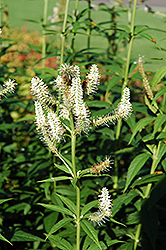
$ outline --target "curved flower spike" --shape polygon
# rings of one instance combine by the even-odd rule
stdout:
[[[103,223],[105,223],[106,219],[107,221],[111,215],[112,201],[110,198],[110,196],[107,188],[105,187],[103,187],[101,193],[101,195],[99,195],[99,211],[95,213],[94,214],[89,216],[89,220],[96,222],[100,225]]]

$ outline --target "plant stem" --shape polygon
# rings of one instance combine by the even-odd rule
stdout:
[[[76,23],[77,19],[77,13],[79,0],[76,0],[75,7],[74,16],[73,21],[73,25]],[[76,32],[72,31],[72,36],[71,49],[71,53],[74,54],[74,44],[75,40]],[[73,59],[74,61],[74,58]]]
[[[131,54],[132,47],[134,38],[134,30],[135,20],[137,5],[137,0],[134,0],[133,10],[132,13],[132,17],[130,31],[130,37],[128,50],[127,57],[125,72],[124,78],[123,89],[127,86],[127,81],[128,77],[129,69]]]
[[[80,229],[81,231],[80,222],[80,190],[79,183],[77,179],[76,167],[75,158],[76,140],[75,130],[74,125],[73,116],[74,115],[70,114],[70,118],[71,132],[71,146],[72,160],[72,164],[74,176],[74,180],[73,181],[75,182],[74,185],[76,189],[77,202],[76,206],[77,208],[76,213],[76,221],[77,231],[76,242],[77,250],[80,250]]]
[[[122,91],[121,96],[123,93],[123,89],[127,86],[128,80],[129,67],[130,63],[131,53],[134,37],[134,29],[135,19],[137,4],[137,0],[134,0],[133,10],[132,13],[132,17],[130,31],[130,38],[128,47],[127,58],[125,70],[123,86],[122,87]],[[117,188],[118,178],[118,164],[117,155],[115,158],[115,173],[114,184],[114,188]],[[116,140],[119,140],[122,123],[122,119],[118,120],[117,128],[116,133]]]
[[[64,63],[63,62],[64,52],[65,41],[66,33],[65,34],[67,19],[69,4],[69,0],[66,1],[65,13],[63,25],[62,32],[62,40],[61,51],[61,55],[60,64]]]
[[[43,38],[42,43],[42,58],[45,58],[46,56],[46,29],[45,29],[47,22],[47,18],[48,4],[48,0],[44,0],[44,10],[43,17],[43,21],[42,28],[43,26],[42,34]],[[45,59],[43,59],[42,62],[42,66],[44,69],[45,65]]]
[[[91,30],[91,14],[90,10],[91,6],[91,0],[88,0],[88,10],[89,8],[88,14],[88,18],[89,24],[88,22],[87,36],[88,34],[87,43],[87,49],[90,49],[90,44]]]
[[[80,250],[80,232],[81,228],[80,223],[80,190],[79,186],[76,186],[77,196],[77,214],[76,218],[77,222],[77,241],[76,239],[77,248],[75,249]]]

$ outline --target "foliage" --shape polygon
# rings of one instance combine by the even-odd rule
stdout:
[[[46,81],[51,94],[55,95],[55,88],[51,81],[58,76],[57,66],[60,55],[64,62],[80,66],[82,84],[87,84],[83,79],[85,74],[89,72],[89,66],[94,63],[98,65],[101,75],[97,93],[89,99],[84,95],[85,101],[90,110],[92,116],[96,119],[114,111],[120,101],[123,90],[126,85],[131,89],[131,98],[133,113],[127,120],[121,120],[107,127],[101,126],[89,133],[77,137],[76,152],[76,166],[83,174],[79,180],[81,212],[85,219],[81,221],[80,249],[124,249],[164,250],[166,246],[165,227],[166,217],[165,213],[166,185],[165,175],[166,167],[166,129],[165,125],[166,117],[166,92],[165,83],[166,67],[164,66],[158,69],[157,63],[165,57],[165,49],[161,42],[166,40],[164,35],[159,42],[158,35],[164,32],[160,27],[156,28],[145,25],[130,25],[130,17],[134,9],[122,3],[110,6],[103,4],[98,5],[96,10],[87,0],[87,7],[77,12],[77,5],[74,6],[75,11],[73,15],[66,10],[68,15],[65,30],[64,44],[60,43],[58,47],[54,48],[51,38],[46,39],[46,58],[56,58],[53,67],[46,64],[44,68],[40,61],[42,52],[43,37],[35,33],[8,27],[4,24],[0,38],[0,43],[5,45],[1,49],[1,85],[9,78],[16,78],[19,83],[15,92],[2,99],[0,103],[0,151],[1,155],[0,172],[0,237],[1,241],[0,249],[70,249],[74,249],[76,242],[75,236],[76,230],[74,218],[76,199],[75,187],[78,183],[69,178],[69,169],[61,162],[65,162],[70,166],[71,158],[71,143],[68,137],[61,141],[58,152],[64,152],[62,160],[52,154],[40,140],[35,130],[34,117],[34,109],[28,81],[35,74]],[[88,220],[89,212],[96,212],[98,207],[97,195],[101,193],[102,187],[107,187],[111,196],[113,205],[111,218],[100,226]],[[95,171],[106,156],[114,162],[110,171],[100,175],[86,174],[82,171],[91,167]],[[146,50],[152,54],[152,58],[147,58],[132,56],[129,52],[133,52],[133,43],[141,42],[147,42]],[[60,20],[54,23],[48,23],[44,28],[45,34],[53,36],[61,33],[60,29],[64,15],[60,12]],[[107,40],[106,46],[102,49],[100,44],[95,44],[96,37]],[[123,26],[118,17],[121,14],[129,17],[129,24],[126,19]],[[154,9],[145,14],[145,20],[150,16],[155,20]],[[82,37],[85,37],[84,49],[79,50],[78,41],[82,42]],[[104,12],[110,19],[100,21],[100,13]],[[154,70],[146,70],[146,63],[151,62]],[[153,51],[161,53],[161,57],[153,58]],[[58,29],[52,30],[52,25],[57,25]],[[99,20],[98,23],[94,17],[97,13]],[[162,22],[166,20],[163,12]],[[137,5],[136,15],[140,12]],[[59,50],[64,46],[64,51]],[[153,32],[157,32],[155,38]],[[22,43],[16,42],[22,39]],[[18,59],[24,56],[23,60]],[[25,82],[27,86],[23,88]]]

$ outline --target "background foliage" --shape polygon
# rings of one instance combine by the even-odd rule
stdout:
[[[89,135],[78,138],[76,155],[77,163],[82,170],[105,158],[105,155],[111,156],[115,163],[107,176],[100,177],[96,176],[92,180],[87,177],[81,179],[81,202],[82,206],[91,201],[96,200],[99,192],[103,186],[107,186],[113,200],[112,219],[100,227],[92,225],[96,232],[84,233],[89,225],[83,225],[81,249],[99,249],[92,239],[96,234],[103,249],[129,249],[166,250],[166,233],[165,229],[166,217],[166,185],[165,177],[166,165],[165,155],[166,151],[166,132],[165,123],[166,119],[165,54],[165,13],[154,14],[154,10],[146,13],[138,6],[134,33],[135,37],[131,57],[128,78],[128,85],[131,90],[131,99],[134,111],[131,117],[122,124],[119,137],[117,137],[117,124],[106,127],[100,127]],[[44,26],[42,16],[44,5],[37,8],[37,15],[27,18],[32,27],[41,27],[38,32],[23,28],[21,29],[14,27],[7,20],[7,16],[2,20],[3,32],[0,38],[1,48],[1,65],[0,78],[1,84],[10,77],[15,79],[19,83],[14,94],[2,99],[0,104],[0,151],[1,155],[0,170],[0,212],[1,240],[0,249],[69,249],[76,244],[73,235],[76,228],[68,221],[45,241],[45,234],[50,232],[51,228],[63,218],[68,218],[64,214],[50,209],[51,205],[67,208],[58,195],[66,197],[75,203],[75,192],[73,186],[67,181],[60,181],[56,183],[39,181],[61,175],[61,170],[54,167],[54,163],[61,166],[61,162],[54,157],[40,141],[36,133],[34,121],[34,109],[30,89],[30,78],[36,74],[42,78],[48,83],[54,79],[58,73],[57,69],[60,62],[61,46],[61,31],[64,17],[65,5],[62,1],[55,23],[48,23]],[[87,100],[93,116],[98,116],[112,111],[120,99],[126,64],[126,58],[130,36],[130,28],[132,8],[129,0],[129,5],[120,4],[108,6],[104,4],[93,6],[90,1],[79,3],[79,12],[76,19],[72,11],[75,7],[74,0],[69,7],[69,13],[67,21],[64,60],[68,63],[76,63],[80,65],[84,74],[90,65],[95,62],[99,67],[101,74],[101,84],[98,92],[92,100]],[[142,78],[135,63],[138,59],[139,54],[145,56],[145,68],[154,96],[153,100],[149,100],[142,83]],[[70,142],[66,141],[60,145],[60,151],[64,152],[66,158],[70,159]],[[48,40],[46,40],[45,60],[41,60],[43,53],[43,41],[45,34]],[[32,9],[32,1],[26,0],[27,6]],[[9,21],[12,2],[8,1],[9,9]],[[37,203],[48,204],[50,207],[43,207]],[[3,2],[1,13],[5,13],[5,7]],[[51,84],[49,84],[50,90],[54,91]],[[8,241],[12,242],[12,247]]]

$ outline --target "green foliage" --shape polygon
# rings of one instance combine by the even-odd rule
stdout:
[[[1,84],[9,78],[16,78],[19,84],[13,94],[1,99],[0,106],[0,197],[0,249],[15,249],[19,250],[52,249],[76,249],[76,228],[75,224],[76,204],[75,188],[79,182],[81,193],[81,249],[142,250],[164,250],[166,246],[166,235],[165,231],[166,215],[166,182],[165,178],[166,164],[166,89],[165,85],[166,68],[163,64],[165,56],[165,36],[161,26],[156,27],[159,21],[164,27],[165,17],[159,19],[152,12],[144,13],[142,9],[137,9],[136,16],[136,24],[134,28],[134,42],[129,67],[127,84],[131,90],[131,100],[134,112],[129,119],[107,127],[98,127],[97,130],[77,138],[76,151],[76,165],[80,171],[75,181],[70,177],[71,157],[71,144],[68,137],[59,146],[59,152],[65,152],[61,160],[49,152],[36,133],[34,122],[34,108],[30,93],[29,79],[36,74],[48,82],[52,81],[58,74],[57,69],[61,46],[60,36],[63,18],[63,7],[59,14],[59,20],[54,23],[47,23],[45,29],[47,38],[46,47],[45,67],[41,69],[42,36],[34,32],[22,31],[4,23],[2,27],[2,34],[0,38],[1,48],[1,69],[0,78]],[[80,2],[79,14],[73,16],[71,10],[76,8],[71,3],[65,32],[64,61],[68,63],[76,63],[82,68],[81,77],[87,73],[89,65],[94,63],[99,66],[101,74],[101,84],[96,95],[86,101],[94,117],[105,115],[112,112],[116,107],[121,96],[126,64],[127,45],[131,38],[130,27],[130,16],[132,9],[126,5],[108,6],[104,4],[99,4],[97,9],[88,6],[91,3],[87,1],[87,7]],[[88,216],[97,209],[98,202],[97,197],[103,186],[107,186],[113,200],[112,218],[99,227],[88,220]],[[135,64],[138,54],[145,55],[145,71],[154,96],[153,100],[149,99],[142,83],[142,78]],[[114,161],[108,173],[92,176],[86,172],[90,167],[103,160],[107,155]],[[55,90],[52,84],[48,86],[54,95]]]

